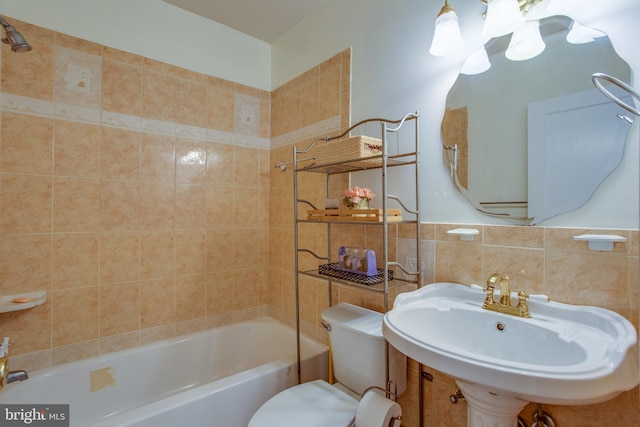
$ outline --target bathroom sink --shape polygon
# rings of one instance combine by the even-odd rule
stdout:
[[[492,399],[511,399],[516,407],[529,402],[572,405],[589,404],[605,401],[638,384],[637,333],[633,326],[619,314],[598,307],[580,306],[551,302],[544,296],[533,296],[527,301],[532,318],[524,318],[482,309],[485,294],[480,287],[449,283],[437,283],[397,296],[392,310],[384,316],[383,334],[390,344],[415,360],[454,378],[470,403],[468,394],[485,393]]]

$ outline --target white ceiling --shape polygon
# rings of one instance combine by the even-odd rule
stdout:
[[[302,20],[331,0],[163,0],[166,2],[229,27],[253,37],[272,44]]]

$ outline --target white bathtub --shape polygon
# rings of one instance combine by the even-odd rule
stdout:
[[[70,404],[70,426],[122,427],[126,426],[145,427],[204,427],[246,427],[253,413],[268,399],[279,392],[297,383],[295,330],[268,317],[226,326],[169,340],[34,372],[28,380],[7,385],[0,393],[0,404],[14,403],[25,404]],[[327,349],[309,339],[302,338],[303,381],[327,377]]]

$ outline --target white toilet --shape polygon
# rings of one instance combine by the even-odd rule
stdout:
[[[330,327],[329,329],[334,375],[338,383],[331,385],[325,381],[318,380],[301,384],[285,390],[273,397],[260,407],[249,422],[249,427],[350,427],[354,421],[360,395],[371,386],[386,388],[385,349],[385,341],[382,334],[383,314],[346,303],[342,303],[322,311],[322,317]],[[397,393],[401,394],[406,388],[406,357],[390,346],[389,359],[390,379],[395,380],[397,384]]]

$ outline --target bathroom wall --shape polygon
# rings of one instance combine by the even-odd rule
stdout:
[[[15,54],[2,44],[0,107],[0,295],[9,295],[43,290],[48,292],[46,304],[29,310],[0,315],[1,333],[12,337],[12,366],[36,369],[104,353],[267,313],[268,298],[270,93],[86,41],[7,17],[35,48],[29,53]]]

